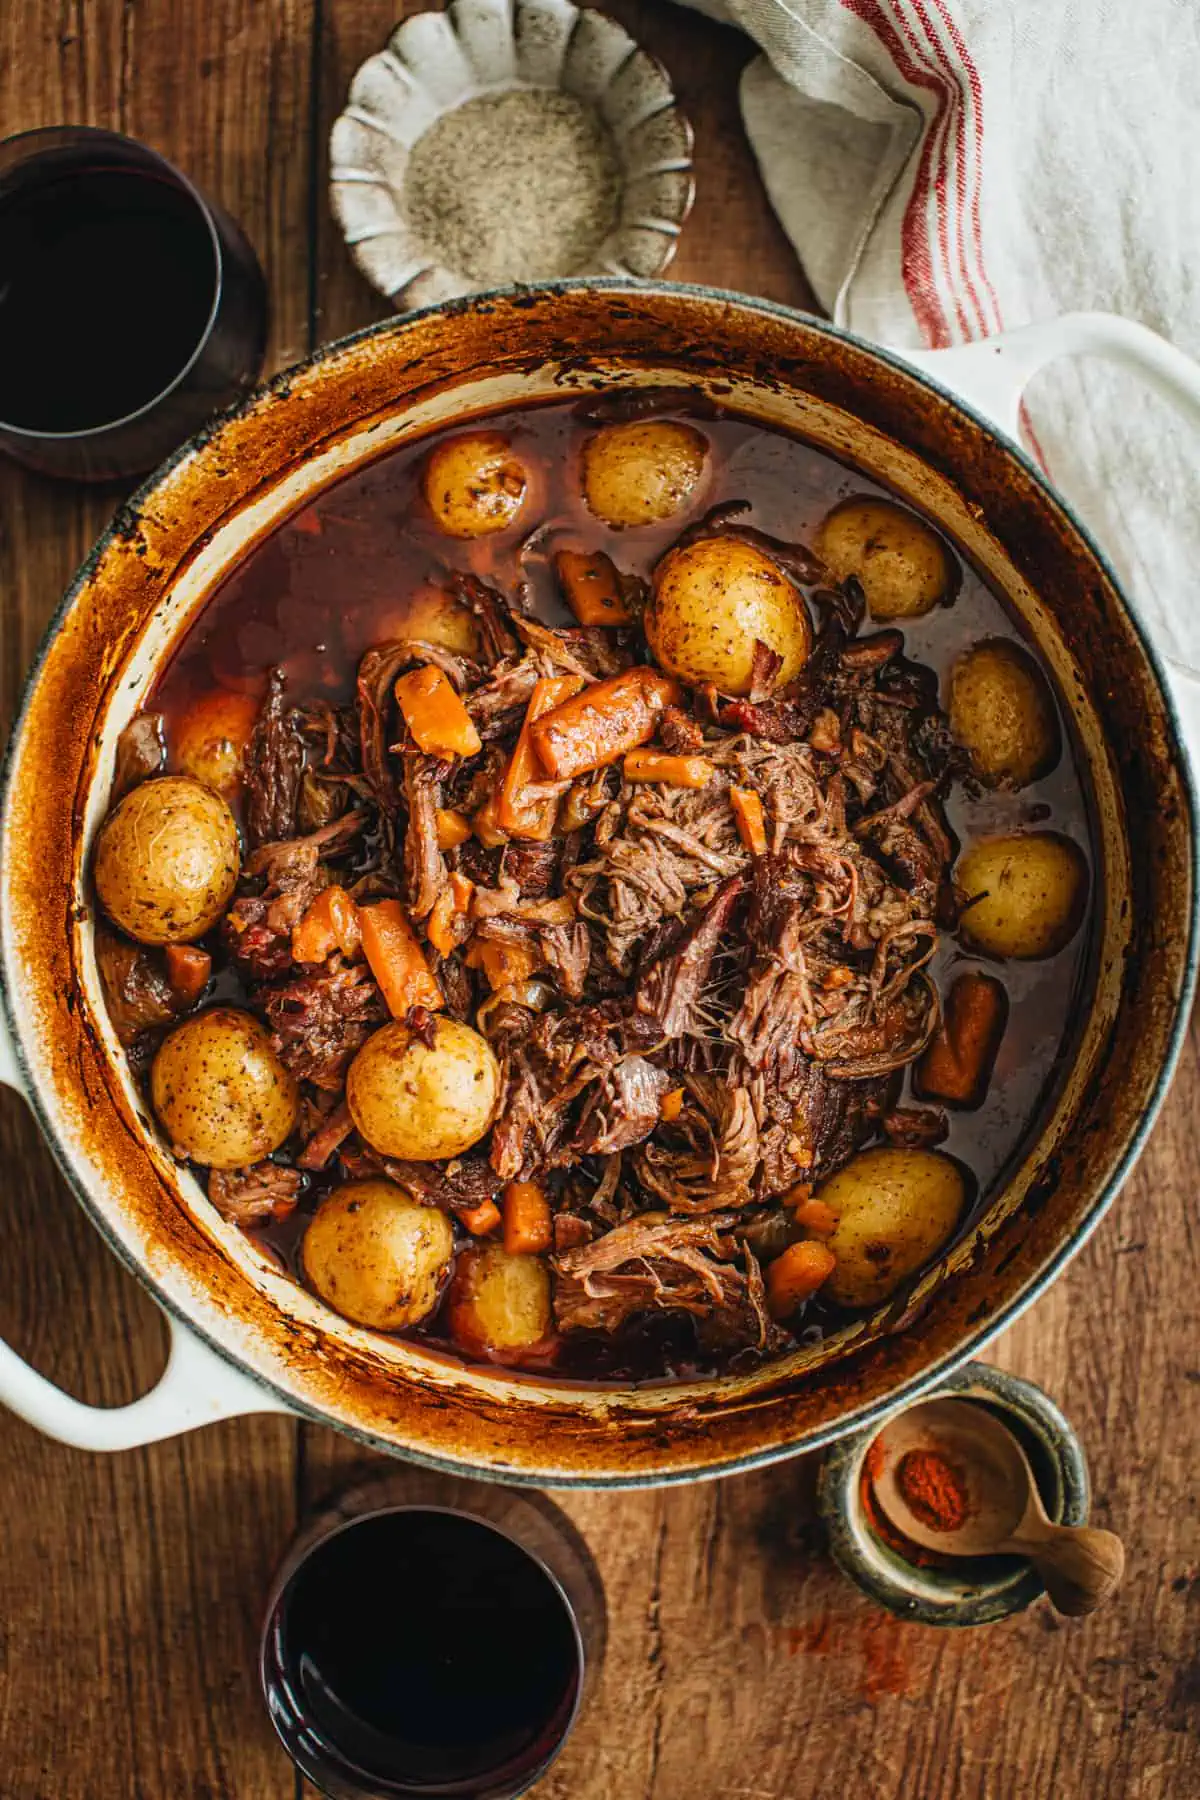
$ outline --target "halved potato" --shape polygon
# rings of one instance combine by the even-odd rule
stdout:
[[[187,776],[164,776],[139,783],[109,815],[98,834],[93,870],[98,897],[107,915],[133,938],[148,944],[186,943],[200,937],[220,918],[233,895],[240,868],[240,846],[236,823],[226,801],[210,788]]]
[[[980,839],[966,849],[954,869],[954,882],[964,901],[958,932],[963,943],[997,957],[1030,960],[1052,956],[1065,947],[1081,925],[1086,906],[1089,873],[1083,853],[1073,841],[1053,832],[1029,832]]]
[[[989,787],[1018,789],[1048,772],[1059,759],[1061,744],[1058,722],[1048,683],[1029,653],[1007,639],[984,639],[972,647],[956,663],[950,675],[949,717],[953,737],[968,752],[975,775]]]
[[[548,1337],[551,1330],[550,1272],[541,1256],[509,1253],[499,1243],[487,1242],[470,1246],[461,1253],[447,1299],[445,1319],[454,1342],[468,1354],[502,1361],[515,1360]]]
[[[732,536],[712,536],[669,551],[655,570],[652,598],[645,615],[644,628],[655,657],[664,670],[691,684],[712,683],[725,694],[744,695],[751,689],[755,643],[760,640],[784,659],[777,678],[781,684],[794,679],[809,657],[813,632],[804,598],[778,564],[763,551]]]
[[[451,1018],[436,1018],[432,1049],[398,1019],[376,1031],[357,1053],[348,1071],[346,1095],[351,1117],[364,1139],[381,1154],[416,1160],[442,1160],[459,1155],[484,1135],[491,1123],[499,1093],[500,1068],[487,1041],[471,1027]]]
[[[815,549],[839,582],[852,575],[860,580],[872,618],[884,620],[921,617],[949,596],[954,572],[948,550],[937,533],[920,518],[891,501],[870,497],[853,497],[838,504],[826,517],[818,530]]]
[[[234,1008],[214,1008],[190,1018],[169,1033],[158,1050],[151,1071],[151,1096],[154,1110],[175,1148],[193,1161],[217,1169],[240,1169],[263,1159],[281,1146],[296,1124],[299,1103],[296,1082],[277,1055],[263,1026],[249,1014]]]
[[[527,472],[505,436],[493,431],[475,431],[443,440],[430,454],[424,470],[424,495],[436,522],[449,536],[473,538],[505,530],[514,523],[524,502],[528,486]]]
[[[634,527],[667,520],[690,503],[704,477],[708,450],[707,438],[693,426],[667,419],[612,424],[601,428],[585,442],[582,455],[583,494],[592,513],[614,527]]]
[[[837,1216],[833,1232],[825,1241],[837,1262],[822,1291],[840,1305],[855,1308],[872,1306],[887,1298],[908,1277],[934,1256],[952,1236],[962,1213],[966,1192],[962,1171],[950,1157],[934,1150],[884,1147],[865,1150],[818,1187],[817,1195]]]
[[[420,1204],[397,1185],[384,1179],[367,1179],[339,1185],[323,1200],[306,1231],[301,1252],[305,1277],[324,1301],[343,1316],[369,1328],[391,1332],[412,1327],[430,1314],[436,1305],[453,1256],[454,1234],[449,1219],[438,1208]]]

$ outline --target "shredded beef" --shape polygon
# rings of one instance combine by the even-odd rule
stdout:
[[[282,1221],[294,1211],[305,1184],[305,1177],[299,1170],[267,1160],[243,1169],[230,1171],[210,1170],[208,1178],[208,1197],[223,1218],[242,1227],[260,1225],[267,1220]]]
[[[296,1076],[311,1082],[318,1088],[334,1091],[341,1087],[347,1066],[374,1026],[387,1016],[382,996],[367,970],[361,965],[322,968],[265,991],[261,1001],[272,1035],[272,1044],[284,1065]]]
[[[247,841],[252,849],[264,843],[290,838],[296,831],[301,779],[305,760],[305,745],[297,723],[284,708],[286,674],[280,666],[269,673],[267,690],[244,757],[245,821]]]
[[[448,880],[445,860],[438,846],[436,815],[440,802],[440,765],[437,760],[416,750],[404,750],[404,789],[408,812],[404,844],[404,871],[409,908],[414,918],[423,920],[431,912]]]

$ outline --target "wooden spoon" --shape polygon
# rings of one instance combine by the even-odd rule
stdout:
[[[913,1406],[884,1427],[871,1450],[878,1465],[871,1477],[881,1507],[893,1525],[918,1547],[956,1557],[1014,1553],[1027,1558],[1040,1576],[1057,1611],[1069,1616],[1087,1615],[1112,1595],[1123,1576],[1124,1550],[1120,1538],[1107,1530],[1056,1525],[1046,1515],[1029,1462],[1019,1441],[991,1411],[966,1399],[939,1398]],[[936,1451],[949,1464],[966,1499],[961,1517],[949,1529],[930,1523],[930,1509],[912,1505],[901,1479],[901,1466],[909,1453]]]

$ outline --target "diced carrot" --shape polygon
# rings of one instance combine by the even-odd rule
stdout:
[[[497,805],[497,822],[501,828],[521,838],[545,841],[553,834],[559,799],[557,794],[530,794],[529,789],[545,782],[532,748],[530,733],[534,722],[578,693],[584,684],[581,676],[568,676],[538,679],[534,686],[520,733],[499,789]]]
[[[641,666],[591,686],[540,718],[530,731],[534,750],[543,768],[552,779],[570,779],[606,765],[650,740],[666,705],[677,702],[681,694],[677,684],[651,667]]]
[[[421,750],[430,755],[472,757],[482,749],[481,740],[461,698],[443,672],[432,665],[422,665],[399,677],[395,684],[396,699],[411,735]]]
[[[681,1114],[685,1097],[685,1089],[681,1086],[668,1091],[663,1097],[660,1106],[660,1120],[669,1123],[677,1119]]]
[[[989,975],[973,971],[957,977],[946,1000],[943,1019],[917,1065],[915,1084],[921,1097],[937,1099],[968,1109],[979,1107],[985,1096],[1007,1021],[1008,1001],[1004,984]]]
[[[523,945],[477,938],[472,941],[465,958],[469,967],[482,969],[493,991],[527,982],[539,964],[534,950]]]
[[[472,828],[470,820],[461,812],[451,809],[438,809],[436,813],[436,828],[438,848],[443,851],[455,848],[466,840],[471,834]]]
[[[836,1258],[827,1246],[815,1240],[804,1240],[791,1245],[768,1266],[766,1273],[767,1307],[776,1320],[784,1321],[791,1317],[802,1303],[813,1295],[832,1273],[836,1265]]]
[[[476,1236],[486,1235],[494,1230],[501,1224],[502,1216],[501,1211],[494,1201],[489,1199],[484,1201],[473,1207],[461,1209],[457,1212],[457,1217],[467,1231]]]
[[[304,963],[318,963],[324,961],[336,948],[346,957],[356,955],[361,943],[361,929],[357,907],[345,889],[335,884],[321,891],[310,905],[292,934],[292,954],[296,961]]]
[[[414,1005],[436,1010],[445,1005],[440,987],[428,966],[421,946],[399,900],[384,900],[359,909],[363,949],[369,966],[393,1017],[403,1018]]]
[[[469,910],[474,892],[475,883],[458,871],[451,873],[450,884],[454,897],[456,911],[465,913]]]
[[[505,1251],[510,1254],[540,1253],[550,1248],[552,1240],[552,1217],[549,1202],[539,1185],[532,1182],[511,1182],[503,1189],[502,1204],[504,1224],[503,1242]]]
[[[793,1216],[797,1224],[819,1237],[827,1237],[832,1235],[837,1226],[837,1215],[829,1205],[819,1199],[810,1197],[796,1206]]]
[[[821,987],[827,991],[837,991],[851,984],[855,979],[853,970],[848,965],[836,965],[828,970],[822,978]]]
[[[211,973],[212,959],[208,952],[193,945],[168,944],[165,951],[165,957],[168,980],[173,991],[183,1002],[190,1004],[198,998],[207,984]]]
[[[756,791],[733,786],[730,790],[730,801],[739,835],[744,847],[754,855],[766,855],[767,841],[762,801]]]
[[[715,771],[714,766],[707,758],[697,755],[674,755],[646,749],[638,749],[626,753],[623,764],[624,779],[633,782],[656,782],[679,787],[698,789],[707,786]]]
[[[586,552],[564,549],[556,553],[553,560],[558,579],[573,613],[582,626],[625,626],[634,621],[623,593],[619,574],[611,559],[604,552]]]

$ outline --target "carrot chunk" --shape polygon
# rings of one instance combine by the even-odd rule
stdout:
[[[173,991],[183,1002],[190,1004],[197,999],[207,984],[211,971],[212,959],[209,953],[193,945],[169,944],[164,951],[168,980]]]
[[[321,963],[336,949],[349,958],[357,953],[361,942],[361,931],[357,906],[345,889],[335,884],[323,890],[313,901],[292,933],[292,952],[295,960],[304,963]]]
[[[412,737],[422,751],[430,755],[468,757],[476,755],[482,747],[481,740],[461,698],[443,672],[432,665],[422,665],[401,676],[395,683],[396,699]]]
[[[804,1240],[790,1246],[770,1264],[766,1272],[767,1305],[775,1320],[783,1321],[789,1318],[805,1300],[809,1299],[831,1275],[836,1265],[836,1258],[827,1246],[814,1240]]]
[[[557,552],[553,559],[555,570],[570,608],[582,626],[623,626],[633,623],[633,618],[623,593],[619,574],[611,559],[602,552],[586,552],[564,549]]]
[[[735,786],[730,788],[730,800],[740,838],[745,848],[754,855],[765,855],[767,850],[767,841],[764,814],[761,800],[756,791]]]
[[[436,1010],[445,1005],[441,990],[427,963],[421,946],[399,901],[384,900],[359,909],[363,949],[369,966],[393,1017],[403,1018],[414,1005]]]
[[[549,1201],[539,1186],[532,1182],[511,1182],[503,1189],[502,1204],[504,1225],[503,1242],[505,1251],[511,1254],[526,1254],[539,1253],[549,1249],[552,1241],[552,1219]]]
[[[836,1228],[837,1215],[829,1205],[819,1199],[809,1197],[796,1206],[793,1216],[797,1224],[819,1237],[830,1237]]]
[[[471,834],[472,828],[470,820],[462,813],[453,809],[436,809],[436,829],[438,848],[443,851],[455,848],[466,840]]]
[[[681,1086],[668,1091],[663,1097],[660,1106],[660,1120],[669,1123],[677,1119],[682,1111],[685,1095],[685,1089]]]
[[[646,749],[637,749],[626,754],[623,765],[625,779],[632,782],[657,782],[673,786],[697,789],[707,786],[715,771],[714,766],[707,758],[697,755],[674,755]]]
[[[604,766],[647,742],[654,734],[663,709],[681,697],[676,683],[644,665],[593,685],[539,719],[531,728],[532,745],[542,766],[552,779],[569,779]]]
[[[484,1201],[473,1207],[458,1210],[457,1217],[467,1231],[476,1236],[483,1236],[493,1231],[501,1224],[502,1216],[501,1211],[494,1201],[489,1199]]]
[[[545,785],[545,779],[537,763],[531,741],[531,729],[536,721],[578,693],[584,684],[581,676],[541,678],[535,683],[518,740],[509,761],[498,793],[496,819],[501,829],[521,838],[545,841],[552,836],[557,814],[559,795],[539,792]]]
[[[951,988],[945,1004],[943,1019],[917,1065],[915,1085],[919,1094],[967,1109],[978,1107],[984,1099],[1007,1022],[1008,1000],[1004,984],[991,976],[972,971],[959,976]]]

